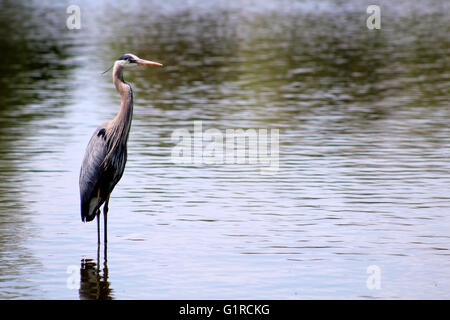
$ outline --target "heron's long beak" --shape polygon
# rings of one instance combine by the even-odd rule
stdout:
[[[163,64],[156,62],[151,61],[142,59],[136,60],[137,64],[145,66],[155,66],[162,67],[163,65]]]

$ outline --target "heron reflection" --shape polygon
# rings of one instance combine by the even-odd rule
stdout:
[[[79,296],[81,300],[112,300],[112,290],[110,287],[110,283],[108,280],[107,251],[107,247],[105,243],[104,248],[104,258],[102,267],[100,267],[100,246],[97,247],[97,260],[86,258],[81,259],[80,276]]]

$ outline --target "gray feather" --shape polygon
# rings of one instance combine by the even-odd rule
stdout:
[[[99,127],[92,136],[87,147],[81,169],[79,182],[81,203],[81,215],[82,221],[90,221],[95,218],[97,210],[104,202],[122,176],[125,167],[126,159],[126,146],[119,145],[113,153],[114,157],[108,157],[108,154],[111,154],[111,149],[115,146],[111,142],[106,130],[106,124]]]

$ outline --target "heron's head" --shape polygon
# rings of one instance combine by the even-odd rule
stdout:
[[[161,67],[164,66],[160,63],[142,59],[133,54],[129,53],[120,57],[116,62],[116,63],[125,68],[127,67],[136,66],[157,66]]]

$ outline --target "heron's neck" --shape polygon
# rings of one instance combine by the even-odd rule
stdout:
[[[112,122],[113,129],[124,139],[122,142],[126,143],[131,124],[132,119],[133,107],[133,97],[131,85],[127,83],[123,80],[123,68],[120,64],[116,62],[114,66],[113,73],[113,81],[116,88],[121,96],[121,105],[120,110]]]

